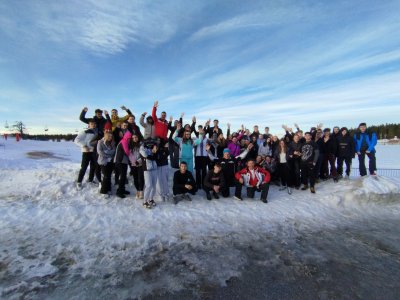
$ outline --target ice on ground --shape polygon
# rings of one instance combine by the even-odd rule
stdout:
[[[39,299],[44,297],[69,299],[96,298],[116,298],[120,299],[181,290],[205,284],[225,285],[227,280],[239,276],[250,260],[245,251],[253,247],[271,247],[271,251],[281,252],[280,248],[299,240],[306,232],[311,235],[317,232],[334,230],[339,227],[352,227],[363,220],[384,220],[378,229],[394,230],[386,220],[400,219],[400,180],[374,176],[341,181],[336,184],[330,181],[319,184],[315,196],[308,191],[294,190],[292,196],[272,185],[268,198],[269,203],[247,199],[241,202],[231,198],[207,201],[201,191],[194,197],[192,202],[181,201],[176,206],[170,202],[158,202],[158,206],[151,210],[144,209],[139,201],[130,196],[124,199],[101,197],[96,186],[85,184],[83,190],[77,190],[74,185],[79,168],[80,156],[79,149],[71,143],[61,143],[24,141],[18,144],[10,142],[1,150],[0,168],[0,296],[6,298],[26,297]],[[55,156],[38,160],[29,158],[25,153],[33,151],[51,152]],[[400,251],[398,241],[388,237],[385,246],[389,252]],[[315,248],[302,255],[315,259],[326,260]],[[283,257],[271,257],[267,264],[278,265]],[[313,271],[298,265],[296,270],[307,273]],[[286,261],[295,264],[296,259],[288,257]],[[134,194],[134,189],[129,185],[129,190]]]

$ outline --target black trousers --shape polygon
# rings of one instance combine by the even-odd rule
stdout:
[[[343,162],[345,162],[346,166],[346,175],[349,176],[350,174],[351,169],[352,159],[351,157],[338,157],[337,160],[337,172],[339,175],[343,175]]]
[[[369,170],[370,174],[373,174],[376,170],[376,160],[375,153],[367,153],[363,151],[359,156],[358,154],[360,175],[363,176],[367,175],[367,173],[365,165],[365,156],[367,155],[369,159]]]
[[[257,191],[261,191],[261,195],[260,199],[262,200],[266,200],[268,195],[269,187],[269,183],[262,183],[259,188],[255,187],[247,187],[247,197],[252,198],[254,198],[256,190]],[[234,196],[241,197],[241,193],[243,184],[242,184],[238,181],[236,181],[235,194],[236,195]]]
[[[291,186],[292,184],[290,178],[290,171],[288,163],[279,163],[278,166],[278,172],[281,180],[281,184],[284,186]]]
[[[95,156],[93,152],[82,152],[82,158],[81,165],[81,169],[80,169],[77,181],[79,183],[81,183],[83,179],[86,172],[88,166],[90,165],[89,177],[89,181],[93,181],[96,169],[96,163]]]
[[[171,167],[174,168],[179,169],[179,145],[172,140],[170,140],[169,143],[170,161]]]
[[[95,151],[93,152],[95,163],[95,175],[99,183],[100,181],[101,183],[101,167],[97,162],[98,158],[98,154],[97,151]]]
[[[331,154],[325,154],[323,159],[322,166],[322,174],[323,178],[327,179],[330,175],[334,178],[337,178],[337,171],[335,163],[336,159],[335,155],[330,153]],[[330,174],[329,171],[329,164],[330,166]]]
[[[144,173],[143,166],[133,166],[132,169],[132,173],[134,181],[134,184],[137,191],[143,191],[144,187]]]
[[[101,182],[101,186],[100,193],[102,194],[106,194],[111,191],[111,178],[112,172],[114,168],[114,164],[111,162],[110,162],[105,165],[100,166],[102,172],[103,178]]]
[[[119,175],[119,182],[117,192],[117,194],[124,194],[125,190],[125,181],[126,181],[128,165],[126,164],[120,163],[116,163],[115,168],[118,169]]]
[[[229,197],[229,187],[221,187],[220,189],[220,193],[224,198]],[[210,193],[210,192],[214,191],[214,190],[206,186],[203,187],[205,188],[203,188],[206,193]]]
[[[301,178],[302,182],[304,185],[308,185],[308,182],[310,182],[310,186],[313,187],[315,186],[315,167],[312,162],[301,162]]]
[[[174,185],[173,190],[173,195],[176,195],[189,193],[193,195],[195,195],[195,194],[197,190],[198,189],[194,186],[192,190],[189,190],[185,188],[175,187]]]
[[[291,167],[291,177],[292,183],[295,187],[299,187],[301,185],[300,174],[300,160],[299,158],[295,158],[290,161]]]
[[[207,173],[207,168],[209,160],[208,157],[204,156],[195,156],[195,163],[196,181],[196,185],[198,189],[202,189],[204,185],[204,183],[203,185],[204,179]]]

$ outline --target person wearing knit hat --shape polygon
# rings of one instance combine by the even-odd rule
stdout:
[[[355,150],[354,141],[352,137],[350,137],[348,130],[345,126],[340,129],[340,134],[337,138],[338,149],[337,160],[337,167],[338,177],[341,178],[343,177],[343,161],[346,165],[346,179],[349,178],[351,167],[352,160],[355,155]]]
[[[367,129],[366,123],[363,122],[359,124],[359,128],[358,132],[354,135],[355,149],[358,156],[359,162],[359,168],[361,177],[367,175],[365,164],[365,156],[368,156],[369,160],[369,171],[370,175],[376,175],[376,159],[375,154],[376,152],[375,147],[377,143],[377,137],[376,133],[368,130]]]

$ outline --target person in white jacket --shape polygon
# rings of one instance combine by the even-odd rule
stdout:
[[[81,169],[80,169],[77,181],[77,187],[82,189],[82,181],[86,172],[87,168],[90,164],[89,178],[88,182],[93,182],[94,177],[95,173],[96,163],[96,159],[94,153],[95,149],[94,148],[96,144],[97,140],[97,134],[98,134],[95,121],[92,119],[88,119],[88,129],[83,131],[78,134],[74,141],[77,145],[81,147],[82,154]],[[101,178],[98,178],[99,182],[101,182]]]

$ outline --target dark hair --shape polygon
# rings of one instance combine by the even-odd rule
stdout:
[[[186,165],[188,164],[184,161],[181,161],[180,164],[181,166],[181,164]]]
[[[91,118],[87,120],[89,124],[90,123],[96,123],[94,119],[92,118]]]
[[[222,167],[220,163],[215,163],[214,166],[215,168],[215,166],[221,169]]]
[[[162,114],[166,114],[166,112],[164,111],[162,111]]]

